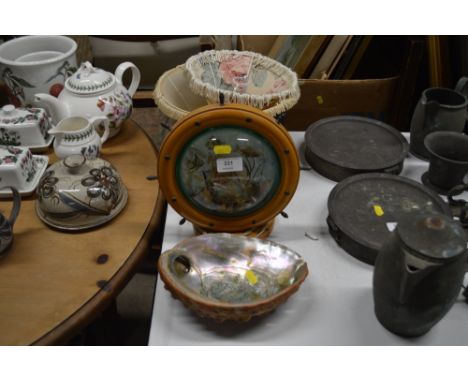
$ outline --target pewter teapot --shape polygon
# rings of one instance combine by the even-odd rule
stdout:
[[[465,91],[466,77],[460,79],[456,86],[455,90],[444,88],[429,88],[424,90],[419,101],[414,110],[411,122],[410,131],[410,152],[419,158],[425,160],[429,160],[429,153],[424,145],[424,140],[427,135],[436,131],[451,131],[459,133],[463,132],[465,125],[465,121],[468,121],[468,116],[467,112],[468,100],[466,96],[463,92]]]
[[[21,197],[19,193],[16,188],[12,187],[2,187],[5,188],[9,188],[12,190],[13,198],[13,207],[10,214],[10,218],[6,218],[1,212],[0,215],[0,258],[4,253],[10,246],[13,240],[13,226],[19,213],[21,204]]]
[[[452,307],[461,289],[466,268],[467,252],[466,247],[467,239],[462,227],[449,216],[432,214],[409,213],[399,221],[396,229],[389,240],[379,252],[374,269],[373,282],[373,292],[376,317],[384,327],[396,334],[407,337],[420,336],[429,331]]]
[[[130,117],[132,110],[132,97],[137,89],[140,81],[140,71],[133,63],[127,62],[121,63],[117,68],[114,74],[94,67],[88,62],[84,62],[81,66],[72,76],[68,78],[63,89],[57,98],[48,94],[40,93],[35,95],[35,102],[39,107],[44,107],[52,118],[53,123],[57,124],[66,117],[83,117],[89,119],[93,117],[107,117],[110,122],[110,132],[109,137],[113,137],[119,132],[122,122]],[[123,85],[122,78],[124,73],[127,69],[131,69],[132,75],[132,80],[128,89]]]

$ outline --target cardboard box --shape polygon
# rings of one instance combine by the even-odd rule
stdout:
[[[392,124],[393,118],[394,100],[398,76],[389,78],[358,80],[322,80],[300,79],[301,97],[297,105],[287,112],[282,124],[289,130],[306,130],[309,125],[316,121],[326,117],[341,115],[353,115],[373,118]],[[278,36],[255,36],[241,35],[239,39],[239,49],[251,50],[267,55]]]
[[[391,124],[392,118],[393,102],[398,76],[392,78],[361,80],[300,80],[301,86],[301,97],[298,103],[292,109],[288,111],[282,123],[289,130],[306,130],[309,125],[322,118],[341,115],[352,115],[378,119]]]
[[[238,43],[237,50],[243,50],[256,52],[267,56],[279,35],[239,35],[238,38]]]

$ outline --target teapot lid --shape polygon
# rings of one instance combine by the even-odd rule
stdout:
[[[459,224],[450,217],[444,215],[434,214],[410,214],[398,222],[397,231],[403,243],[413,251],[422,256],[438,260],[447,260],[462,254],[466,250],[467,244],[467,239],[464,231],[460,224]]]
[[[98,68],[93,67],[90,62],[84,62],[76,72],[70,77],[69,77],[65,83],[65,88],[71,92],[77,94],[90,94],[99,93],[112,87],[115,82],[115,77],[113,74]]]

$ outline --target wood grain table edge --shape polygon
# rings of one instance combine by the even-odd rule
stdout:
[[[122,266],[108,282],[105,287],[100,290],[92,297],[79,309],[57,326],[31,344],[41,346],[62,344],[75,335],[84,327],[88,325],[111,304],[133,276],[138,266],[143,260],[150,248],[152,238],[157,229],[161,229],[161,215],[167,202],[158,188],[158,194],[155,206],[150,220],[142,237],[135,248],[132,253]],[[134,123],[144,134],[150,143],[157,159],[160,153],[149,135],[139,124]]]

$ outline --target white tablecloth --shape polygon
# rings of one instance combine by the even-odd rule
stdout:
[[[363,263],[350,256],[338,246],[328,232],[326,221],[328,195],[336,183],[321,176],[314,171],[303,170],[300,174],[300,181],[297,192],[286,209],[290,219],[277,217],[273,233],[269,239],[283,244],[302,255],[308,264],[309,275],[297,293],[272,313],[244,324],[228,323],[220,324],[199,318],[171,296],[158,277],[149,340],[149,345],[406,345],[410,344],[427,345],[468,345],[468,306],[461,296],[449,313],[427,335],[414,339],[403,339],[389,332],[376,320],[373,309],[372,283],[373,267]],[[169,249],[182,240],[193,235],[191,223],[179,226],[181,217],[169,206],[168,211],[162,251]],[[406,158],[402,175],[419,181],[422,173],[427,170],[428,164],[415,158]],[[308,167],[303,158],[303,132],[291,133],[301,154],[301,162]],[[318,238],[316,241],[306,237],[306,232]]]

